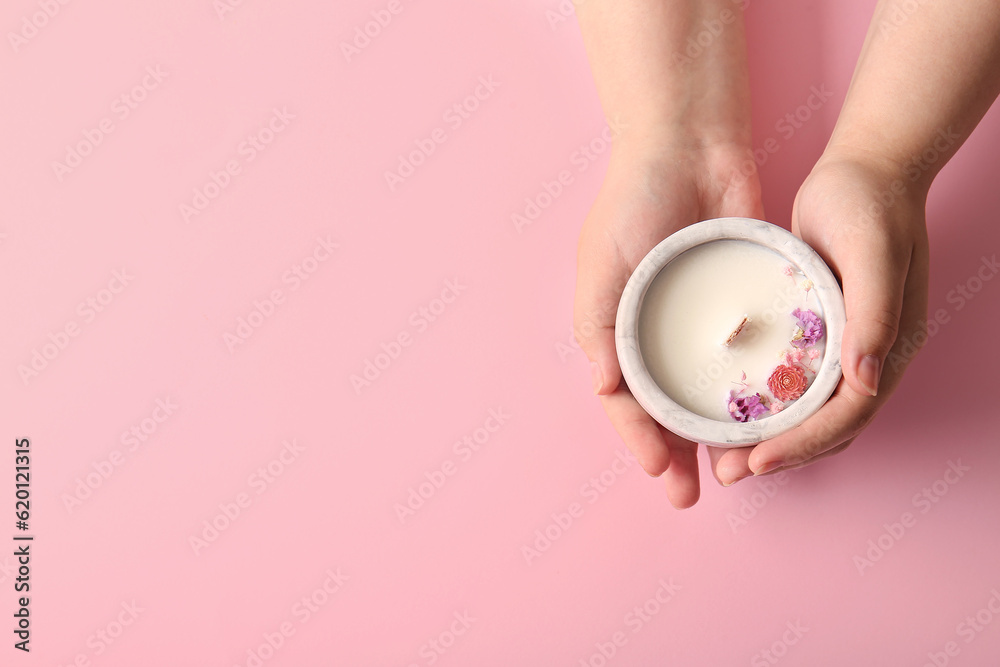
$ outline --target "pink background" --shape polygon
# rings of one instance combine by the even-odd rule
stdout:
[[[603,120],[574,17],[553,24],[557,0],[401,2],[402,12],[349,61],[341,48],[388,0],[340,3],[244,1],[220,19],[212,0],[68,2],[24,43],[0,47],[2,166],[0,181],[0,309],[4,320],[0,371],[4,544],[13,545],[13,440],[32,440],[32,652],[13,650],[13,556],[0,556],[1,664],[292,666],[363,665],[892,665],[913,664],[995,665],[1000,644],[1000,591],[996,425],[998,279],[959,308],[947,299],[1000,245],[997,178],[1000,117],[995,109],[936,182],[928,205],[933,251],[931,306],[951,315],[910,369],[897,397],[848,452],[805,470],[721,489],[703,461],[704,497],[688,512],[672,510],[660,484],[618,456],[624,448],[592,396],[585,356],[570,346],[576,235],[604,174],[607,152],[581,163],[579,149],[601,135]],[[774,135],[782,146],[761,170],[770,220],[788,226],[792,198],[833,127],[874,2],[758,2],[748,9],[757,144]],[[574,179],[531,225],[518,231],[510,218],[565,168]],[[383,176],[438,127],[445,141],[393,192]],[[787,141],[774,128],[821,84],[835,97]],[[232,161],[240,172],[188,223],[179,209]],[[253,159],[239,145],[271,122],[275,108],[295,115]],[[234,350],[224,339],[276,289],[280,300]],[[5,36],[41,10],[37,0],[9,0],[0,13]],[[61,181],[52,166],[88,133],[101,142]],[[498,84],[459,125],[445,111],[477,90],[481,76]],[[402,521],[397,510],[422,486],[429,498]],[[43,348],[53,357],[36,376],[18,373]],[[369,387],[351,386],[369,361],[384,366]],[[286,273],[299,264],[314,272],[298,284]],[[318,248],[318,237],[339,245],[331,254]],[[205,521],[224,527],[207,542]],[[969,469],[946,479],[949,461]],[[478,452],[456,441],[480,438]],[[135,426],[146,442],[122,436]]]

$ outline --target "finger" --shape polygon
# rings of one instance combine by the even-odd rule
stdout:
[[[662,427],[658,427],[668,447],[670,454],[669,466],[663,476],[665,481],[668,499],[676,509],[686,509],[694,505],[700,497],[700,486],[697,456],[698,444],[684,439]]]
[[[718,463],[720,459],[728,450],[724,448],[716,447],[710,445],[706,445],[706,449],[708,456],[710,466],[716,479],[721,485],[726,486],[718,476]]]
[[[895,345],[888,355],[881,380],[880,387],[892,393],[901,380],[904,372],[928,338],[927,333],[929,265],[929,250],[926,238],[920,238],[914,246],[913,261],[906,279],[905,291],[906,295],[900,320],[900,331]]]
[[[655,477],[662,475],[671,464],[670,450],[658,423],[638,404],[626,387],[622,385],[612,393],[601,397],[602,404],[613,426],[646,473]]]
[[[795,470],[809,466],[821,460],[838,454],[845,450],[856,440],[857,435],[840,444],[835,447],[820,454],[807,461],[785,467],[779,468],[767,473],[761,476],[767,476],[783,472]]]
[[[896,340],[899,331],[905,284],[913,250],[912,244],[899,249],[889,233],[870,233],[865,235],[865,242],[851,244],[851,248],[835,249],[835,264],[842,281],[847,319],[844,331],[841,357],[844,376],[852,388],[860,394],[873,396],[877,394],[886,358]]]
[[[843,380],[829,401],[812,416],[795,428],[757,445],[749,457],[748,464],[756,476],[782,468],[797,467],[844,443],[855,436],[869,424],[883,401],[857,392]]]
[[[753,474],[748,462],[753,447],[743,447],[730,449],[710,446],[707,448],[714,475],[720,484],[727,487],[744,478]]]
[[[618,388],[621,380],[621,372],[617,356],[614,334],[618,303],[631,270],[619,252],[613,239],[601,232],[590,231],[586,226],[581,235],[578,250],[577,283],[574,306],[574,333],[582,349],[591,363],[592,380],[595,394],[604,395],[610,394]]]

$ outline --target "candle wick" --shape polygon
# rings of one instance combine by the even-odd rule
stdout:
[[[724,343],[724,346],[729,347],[743,330],[747,324],[751,321],[748,315],[746,313],[738,325],[729,336]]]

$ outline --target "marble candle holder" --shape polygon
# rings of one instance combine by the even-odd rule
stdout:
[[[721,218],[701,222],[682,229],[661,242],[637,266],[623,292],[618,309],[616,325],[616,347],[624,379],[639,404],[657,421],[671,431],[689,440],[721,447],[743,447],[772,438],[795,427],[817,411],[831,396],[841,377],[841,345],[846,316],[842,292],[834,275],[816,252],[805,243],[784,229],[766,222],[745,218]],[[812,382],[801,396],[781,411],[759,420],[743,422],[711,419],[695,413],[679,404],[656,383],[647,368],[640,345],[639,324],[645,296],[660,271],[684,252],[698,246],[722,240],[742,241],[757,244],[778,254],[809,281],[822,310],[825,327],[825,350]]]

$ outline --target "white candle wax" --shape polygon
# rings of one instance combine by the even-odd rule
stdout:
[[[822,309],[805,276],[783,256],[750,241],[720,240],[700,245],[681,254],[661,270],[648,287],[639,316],[638,338],[642,356],[651,377],[675,403],[701,416],[720,421],[734,421],[728,408],[731,390],[744,397],[759,393],[768,407],[783,408],[787,401],[780,401],[769,391],[767,380],[778,366],[786,363],[786,353],[796,353],[791,341],[798,324],[792,313],[797,309],[810,310],[822,319]],[[809,382],[821,364],[825,342],[822,338],[801,355],[799,364]],[[726,342],[736,331],[746,316],[749,320],[727,346]],[[759,419],[769,417],[770,410]]]

